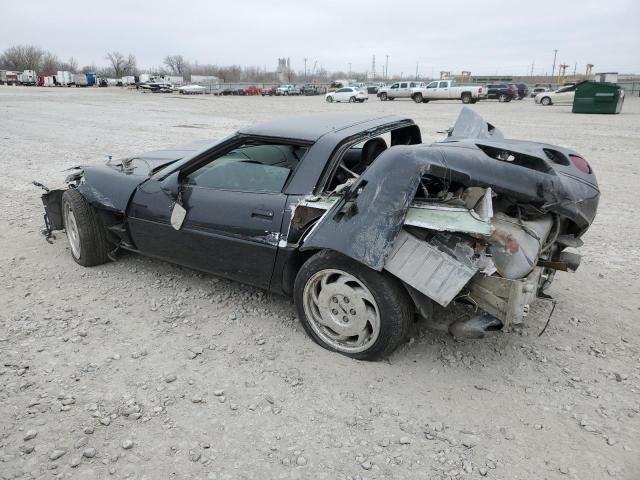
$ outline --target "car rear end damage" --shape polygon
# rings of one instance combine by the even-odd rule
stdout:
[[[321,216],[296,240],[302,249],[331,249],[352,258],[375,270],[389,272],[415,292],[444,307],[456,300],[463,300],[485,312],[484,318],[473,318],[469,336],[478,336],[478,328],[494,329],[521,322],[533,300],[548,286],[556,270],[576,270],[580,256],[564,251],[568,247],[581,245],[580,237],[594,220],[599,196],[598,185],[591,169],[571,161],[578,154],[560,147],[504,139],[497,130],[468,109],[445,141],[431,145],[399,146],[388,149],[340,195],[328,194],[307,199],[295,207],[293,223],[299,215],[309,215],[308,209],[323,210]],[[465,327],[457,324],[452,330],[464,335]]]

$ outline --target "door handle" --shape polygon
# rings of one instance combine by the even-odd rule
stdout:
[[[274,215],[273,211],[261,209],[254,209],[251,214],[252,219],[253,218],[260,218],[272,220]]]

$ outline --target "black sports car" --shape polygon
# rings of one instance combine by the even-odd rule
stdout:
[[[420,128],[409,118],[378,114],[324,114],[281,119],[248,128],[208,144],[147,153],[102,165],[79,166],[67,179],[68,188],[47,191],[43,196],[47,236],[54,230],[66,229],[73,259],[86,268],[117,259],[118,250],[128,250],[236,280],[294,297],[300,319],[309,335],[323,347],[360,359],[375,359],[390,354],[405,338],[415,314],[431,319],[434,302],[445,307],[455,300],[470,302],[485,313],[448,325],[453,335],[478,337],[523,319],[531,302],[550,284],[557,270],[575,270],[580,257],[564,249],[582,245],[581,238],[595,217],[600,192],[590,165],[576,152],[557,146],[505,139],[496,128],[465,107],[446,140],[422,145]]]

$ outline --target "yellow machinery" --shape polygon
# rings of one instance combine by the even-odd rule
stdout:
[[[453,74],[448,71],[440,71],[440,79],[455,80],[461,82],[470,81],[471,75],[471,71],[463,71],[459,74]]]
[[[584,79],[589,81],[592,75],[592,70],[594,66],[594,64],[587,64],[586,66],[585,75]]]
[[[558,68],[558,84],[562,85],[563,84],[565,79],[566,69],[570,66],[566,64],[560,64]]]

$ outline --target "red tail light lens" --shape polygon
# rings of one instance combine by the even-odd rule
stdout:
[[[572,162],[576,168],[584,173],[585,173],[589,174],[593,172],[591,168],[585,159],[579,156],[575,155],[570,155],[570,158]]]

